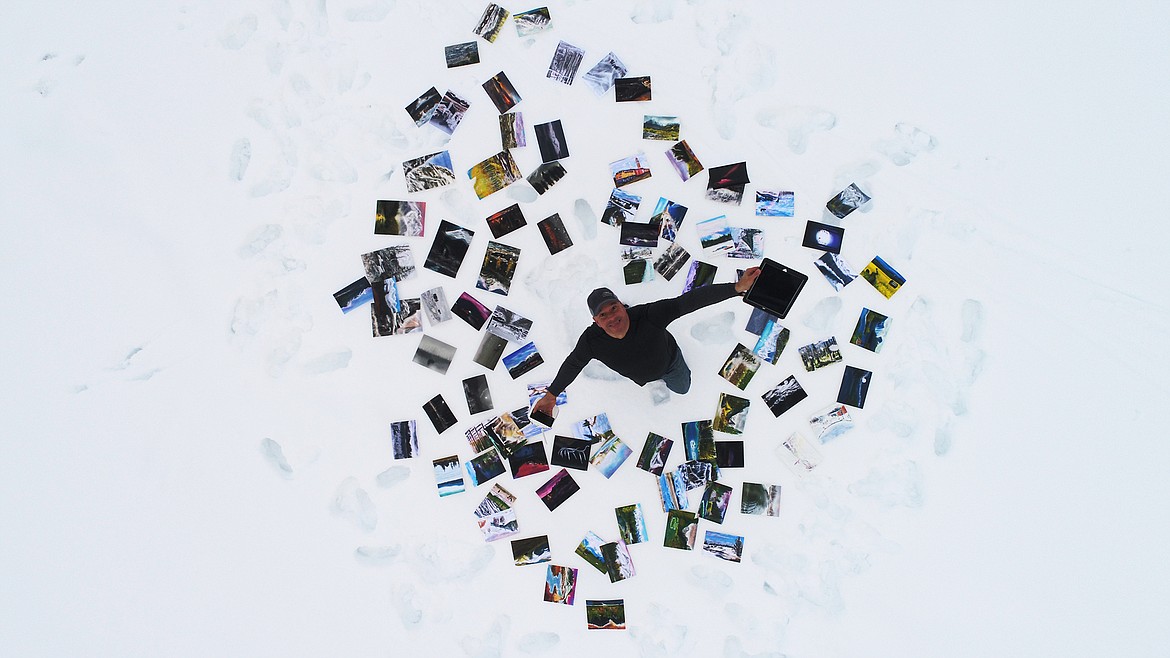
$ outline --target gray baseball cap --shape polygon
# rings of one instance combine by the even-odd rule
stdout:
[[[604,287],[596,289],[588,296],[587,301],[591,316],[597,316],[600,312],[603,306],[611,301],[620,301],[610,289]]]

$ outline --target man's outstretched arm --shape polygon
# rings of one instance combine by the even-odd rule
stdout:
[[[757,266],[745,271],[743,276],[737,283],[714,284],[691,290],[675,298],[663,300],[651,304],[647,310],[649,319],[656,324],[664,327],[684,315],[743,293],[750,289],[761,271]]]
[[[577,344],[565,359],[548,388],[548,392],[532,406],[534,410],[551,415],[557,397],[568,385],[572,383],[592,358],[587,347],[584,334],[579,339]]]

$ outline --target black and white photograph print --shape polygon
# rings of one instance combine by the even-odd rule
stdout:
[[[392,235],[412,237],[420,237],[424,235],[426,202],[418,202],[394,200],[377,200],[376,207],[374,233],[378,235]]]
[[[851,183],[850,185],[840,192],[826,203],[826,208],[835,216],[842,219],[872,199],[855,184]]]
[[[551,465],[584,471],[588,469],[591,448],[594,442],[588,440],[556,435],[552,445]]]
[[[520,566],[547,562],[551,561],[551,551],[547,535],[510,541],[515,565]]]
[[[741,513],[747,515],[779,516],[780,512],[781,485],[775,485],[744,482],[741,491]]]
[[[522,38],[551,28],[551,17],[547,6],[534,9],[514,14],[513,18],[518,36]]]
[[[421,303],[419,298],[400,299],[397,312],[393,307],[383,303],[379,303],[379,296],[376,292],[374,302],[371,309],[373,336],[378,337],[409,334],[422,331],[421,310]],[[379,284],[374,284],[374,289],[377,290]]]
[[[449,89],[435,108],[430,119],[430,123],[449,135],[453,133],[464,117],[470,107],[470,102]]]
[[[808,397],[807,393],[799,383],[794,376],[789,376],[774,387],[765,392],[762,396],[763,400],[774,415],[778,417],[790,409],[799,402]]]
[[[538,193],[542,195],[557,182],[566,175],[566,171],[563,165],[558,161],[554,161],[539,165],[532,173],[527,176],[527,180]]]
[[[838,292],[855,279],[857,275],[852,269],[850,265],[837,254],[827,252],[819,258],[814,263],[831,286]]]
[[[362,277],[338,291],[333,295],[343,313],[348,313],[366,303],[372,302],[373,296],[371,285],[365,277]]]
[[[490,316],[489,309],[469,294],[464,291],[452,306],[451,310],[454,315],[462,319],[477,331],[481,329],[487,321]]]
[[[614,226],[621,226],[624,222],[633,218],[641,203],[643,197],[615,188],[612,192],[601,218],[601,222]]]
[[[474,237],[474,231],[459,226],[442,219],[423,267],[449,277],[455,278]]]
[[[705,193],[705,197],[707,200],[734,205],[741,205],[744,193],[745,185],[739,184],[722,187],[708,187]]]
[[[504,149],[520,148],[526,146],[526,140],[523,115],[521,112],[508,112],[500,115],[499,121],[502,145]]]
[[[836,402],[861,409],[864,406],[873,372],[851,366],[846,366]]]
[[[569,150],[560,119],[553,121],[534,125],[534,131],[536,135],[542,162],[546,163],[570,157]]]
[[[844,235],[844,228],[809,220],[806,224],[802,246],[834,254],[840,253]]]
[[[475,353],[472,360],[476,363],[490,370],[494,370],[507,346],[507,341],[497,335],[485,332]]]
[[[652,100],[651,78],[648,76],[640,76],[638,77],[627,77],[619,78],[614,81],[615,95],[616,102],[642,102]]]
[[[525,340],[533,325],[533,321],[504,307],[497,305],[488,320],[487,331],[509,341],[519,343]]]
[[[421,298],[422,307],[427,319],[432,326],[449,320],[453,317],[449,309],[448,303],[444,289],[440,286],[428,290],[422,293]]]
[[[477,288],[506,296],[509,292],[520,254],[521,249],[498,242],[489,241],[481,269],[476,284]]]
[[[395,245],[372,252],[365,253],[361,257],[367,280],[371,282],[376,282],[391,278],[400,281],[415,277],[416,271],[413,255],[408,245]]]
[[[437,433],[441,434],[457,423],[457,419],[441,394],[437,394],[423,405],[423,409],[434,427]]]
[[[415,420],[390,422],[390,435],[393,454],[393,460],[414,458],[419,455],[418,438]]]
[[[668,281],[672,279],[691,258],[690,254],[681,246],[672,242],[667,248],[654,262],[654,268],[656,272]]]
[[[567,85],[571,85],[581,64],[584,54],[584,50],[561,40],[557,46],[545,77]]]
[[[570,497],[581,489],[566,469],[564,467],[535,492],[550,511],[554,511]]]
[[[477,35],[481,37],[490,43],[494,43],[510,14],[508,10],[494,3],[489,3],[485,9],[473,31]]]
[[[543,359],[533,342],[529,342],[513,352],[504,356],[503,359],[504,365],[512,379],[514,380],[536,368],[544,363]]]
[[[661,227],[656,223],[625,221],[620,226],[619,244],[634,247],[657,247]]]
[[[455,347],[430,336],[424,335],[413,357],[414,362],[443,375],[447,372],[456,352]]]
[[[481,85],[499,112],[503,114],[520,102],[522,98],[504,72],[501,71]]]
[[[429,122],[435,109],[443,97],[436,88],[432,87],[409,104],[405,109],[416,125],[420,127]]]
[[[841,361],[842,357],[835,336],[809,344],[799,348],[799,353],[806,371],[811,372],[819,368]]]
[[[470,415],[474,415],[493,409],[493,404],[492,397],[488,385],[486,375],[481,374],[462,380],[463,388]]]
[[[487,217],[486,221],[493,237],[498,238],[502,237],[526,225],[526,220],[520,208],[519,204],[513,204]]]
[[[462,43],[445,46],[445,59],[447,68],[454,68],[479,63],[480,59],[478,45],[475,41]]]
[[[407,186],[407,191],[412,193],[449,185],[455,181],[452,162],[448,151],[441,151],[403,162],[403,168]]]
[[[682,181],[686,181],[704,170],[704,167],[695,155],[685,140],[677,143],[666,151],[666,156],[680,177]]]
[[[583,81],[592,89],[595,95],[600,96],[606,93],[614,84],[614,81],[627,75],[628,69],[614,53],[610,52],[582,76]]]
[[[629,263],[630,261],[641,260],[649,261],[653,256],[653,249],[648,246],[622,246],[620,250],[620,258],[623,263]]]
[[[557,213],[554,214],[537,223],[537,226],[551,255],[556,254],[572,246],[573,243],[565,227],[563,222]]]
[[[646,140],[679,141],[680,133],[680,124],[677,116],[644,115],[643,126],[643,133],[642,138]]]

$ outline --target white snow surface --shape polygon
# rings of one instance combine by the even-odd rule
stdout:
[[[0,426],[0,654],[8,656],[638,655],[643,656],[1157,656],[1170,644],[1170,571],[1166,565],[1170,492],[1159,374],[1166,368],[1170,297],[1162,280],[1170,217],[1156,193],[1169,180],[1170,53],[1167,5],[840,3],[638,0],[549,2],[552,29],[519,39],[510,20],[494,44],[471,33],[487,2],[394,0],[95,3],[15,0],[0,23],[1,282],[7,304]],[[808,287],[785,323],[793,335],[778,365],[763,364],[744,394],[715,374],[738,341],[752,347],[747,307],[735,299],[686,317],[671,326],[695,375],[692,391],[655,406],[646,390],[593,368],[570,387],[557,427],[602,411],[635,454],[612,476],[572,471],[582,490],[550,514],[533,493],[553,472],[498,482],[516,495],[522,537],[548,534],[554,563],[580,569],[574,606],[542,602],[545,565],[515,567],[506,540],[484,544],[471,513],[491,484],[439,499],[429,460],[470,451],[462,429],[527,402],[524,384],[549,379],[589,319],[583,296],[603,284],[634,304],[680,293],[684,277],[623,286],[615,229],[597,222],[612,187],[607,163],[646,151],[654,176],[623,189],[642,196],[642,222],[661,195],[690,207],[679,238],[693,257],[719,265],[718,281],[730,281],[740,261],[702,255],[693,225],[723,213],[732,225],[764,228],[767,255],[809,273]],[[446,377],[410,362],[422,334],[372,338],[367,308],[342,315],[331,294],[362,275],[360,254],[394,244],[410,244],[420,274],[399,284],[404,299],[441,284],[451,302],[463,291],[526,316],[545,365],[513,382],[501,365],[488,374],[495,411],[469,418],[459,382],[486,371],[471,361],[480,336],[458,318],[425,330],[458,350]],[[743,437],[748,466],[724,472],[735,491],[726,521],[699,527],[746,537],[742,564],[661,546],[665,523],[652,477],[633,466],[648,431],[676,440],[667,468],[682,461],[680,422],[711,417],[721,392],[752,399]],[[496,110],[479,85],[502,69],[518,90],[530,145],[512,152],[525,175],[541,161],[531,125],[561,119],[570,152],[566,177],[535,200],[522,184],[478,201],[465,171],[500,150]],[[849,431],[817,447],[823,462],[804,478],[785,467],[776,446],[794,430],[813,440],[806,418],[834,402],[844,364],[804,373],[796,348],[835,335],[847,364],[874,371],[868,400]],[[799,245],[805,220],[825,221],[824,202],[854,181],[874,200],[845,219],[844,258],[858,271],[879,254],[908,280],[889,301],[859,278],[837,294],[811,264],[818,254]],[[684,137],[707,168],[746,160],[752,181],[739,208],[703,199],[706,172],[682,183],[662,155],[671,143],[641,140],[643,114],[679,116]],[[613,507],[641,502],[652,541],[629,546],[638,575],[614,585],[572,552],[586,531],[617,539]],[[523,250],[511,293],[506,298],[473,287],[490,232],[483,218],[519,200],[529,225],[500,240]],[[626,104],[595,96],[579,76],[609,52],[653,82],[653,101]],[[431,86],[469,98],[472,108],[452,136],[414,123],[402,108]],[[441,218],[477,231],[456,280],[420,268]],[[426,237],[397,238],[372,234],[377,199],[426,200]],[[455,164],[455,185],[408,195],[400,163],[446,148]],[[847,343],[862,306],[891,316],[887,345],[875,355]],[[742,481],[782,485],[780,517],[744,516],[737,511]],[[585,599],[625,599],[627,631],[586,631]],[[793,373],[810,397],[774,419],[759,395]],[[571,87],[544,76],[560,39],[587,52]],[[796,191],[796,218],[755,218],[754,189]],[[388,423],[416,418],[421,457],[393,461]],[[534,223],[557,211],[576,245],[550,258]],[[420,406],[442,392],[460,423],[437,436]],[[442,47],[477,39],[482,63],[447,70]],[[48,284],[68,291],[51,305],[25,303]]]

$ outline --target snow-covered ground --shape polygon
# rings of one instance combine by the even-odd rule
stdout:
[[[0,22],[2,143],[0,280],[7,302],[0,444],[0,651],[6,655],[596,655],[1161,655],[1168,643],[1167,486],[1160,382],[1170,301],[1158,256],[1170,230],[1157,190],[1166,185],[1170,75],[1166,6],[1010,3],[925,8],[920,3],[550,2],[551,30],[519,38],[510,20],[493,44],[471,33],[487,3],[390,0],[249,3],[16,3]],[[763,364],[743,394],[716,374],[738,341],[752,347],[745,304],[729,300],[672,325],[695,376],[692,392],[654,406],[650,392],[594,368],[572,385],[556,428],[602,411],[635,454],[612,476],[571,470],[582,489],[551,514],[533,492],[558,470],[497,482],[516,495],[521,538],[548,534],[553,564],[580,569],[574,605],[544,603],[545,564],[514,566],[507,539],[484,544],[472,513],[491,484],[439,498],[430,460],[473,457],[462,430],[527,403],[525,384],[550,378],[588,320],[583,296],[604,284],[633,304],[679,293],[684,277],[623,286],[616,229],[598,222],[613,186],[608,164],[644,152],[654,175],[622,189],[643,198],[637,219],[646,220],[660,196],[689,207],[678,242],[729,282],[740,261],[702,254],[694,224],[725,213],[731,225],[764,229],[766,255],[805,270],[811,281],[785,324],[793,335],[778,364]],[[481,336],[457,317],[425,332],[458,349],[445,377],[410,361],[422,334],[373,338],[366,307],[343,316],[331,295],[363,274],[360,254],[395,244],[410,245],[420,272],[399,285],[404,299],[441,284],[450,303],[463,291],[534,320],[530,335],[546,363],[514,382],[501,365],[487,375],[495,410],[469,417],[461,381],[487,371],[471,361]],[[725,470],[734,508],[721,526],[702,520],[699,528],[745,536],[742,564],[661,546],[665,525],[654,479],[633,465],[649,431],[676,440],[667,468],[682,462],[681,422],[712,417],[720,392],[751,398],[746,434],[746,468]],[[512,152],[524,175],[541,162],[532,126],[560,119],[569,151],[566,176],[540,197],[520,183],[479,201],[465,171],[501,150],[497,111],[480,85],[503,70],[518,91],[529,144]],[[782,464],[779,443],[835,399],[844,365],[805,373],[796,348],[835,335],[846,363],[875,373],[853,429],[818,447],[824,461],[803,479]],[[843,256],[857,271],[878,254],[908,279],[889,301],[859,278],[837,294],[811,264],[819,254],[800,245],[805,220],[825,221],[824,202],[853,181],[873,196],[873,204],[846,218]],[[742,207],[705,200],[706,171],[683,183],[663,155],[672,143],[640,139],[643,114],[679,116],[683,137],[706,167],[747,161],[751,180]],[[615,585],[572,552],[586,531],[616,540],[615,507],[641,502],[651,542],[628,547],[637,575]],[[519,201],[529,225],[498,240],[523,250],[507,297],[474,288],[494,212]],[[579,76],[609,52],[654,83],[652,101],[623,103],[593,93]],[[458,92],[472,107],[453,135],[415,124],[402,108],[430,87]],[[455,280],[420,267],[442,218],[477,232]],[[377,199],[426,201],[425,237],[373,235]],[[456,184],[408,195],[401,162],[449,150]],[[888,344],[876,355],[847,343],[863,306],[891,316]],[[780,517],[745,516],[737,512],[742,481],[782,485]],[[586,631],[585,600],[623,598],[628,630]],[[759,396],[794,373],[810,397],[774,419]],[[754,189],[796,191],[796,218],[754,217]],[[559,40],[586,50],[571,87],[544,76]],[[388,423],[417,419],[421,457],[393,461]],[[535,223],[559,212],[575,246],[550,257]],[[420,407],[441,392],[459,423],[437,436]],[[481,63],[447,70],[443,46],[477,40]]]

